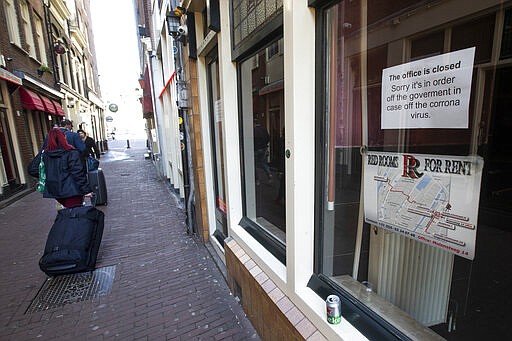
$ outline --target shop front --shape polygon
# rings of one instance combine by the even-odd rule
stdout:
[[[311,1],[238,1],[219,3],[224,24],[215,58],[210,59],[210,80],[222,101],[210,103],[211,112],[218,112],[210,121],[219,123],[216,150],[222,162],[222,195],[226,226],[225,253],[229,284],[263,339],[323,337],[327,339],[423,340],[438,339],[458,340],[503,339],[512,334],[509,308],[512,286],[512,276],[508,275],[510,259],[512,192],[508,174],[511,157],[507,136],[512,127],[509,111],[512,104],[512,1],[415,0]],[[341,324],[327,323],[325,300],[332,293],[341,298]]]
[[[12,103],[10,93],[16,89],[22,84],[22,80],[13,74],[4,69],[0,69],[0,202],[25,188],[22,182],[22,172],[20,172],[20,158],[16,148],[17,142],[17,137],[14,133],[14,119],[12,107]]]
[[[361,315],[377,322],[394,337],[413,338],[415,325],[398,318],[405,312],[417,322],[449,340],[501,339],[512,333],[507,310],[512,278],[508,274],[512,234],[508,218],[511,214],[510,187],[506,173],[511,159],[506,136],[512,122],[508,114],[511,101],[511,35],[512,3],[501,1],[367,1],[359,2],[341,1],[319,9],[317,25],[322,27],[321,39],[326,45],[317,46],[321,62],[318,84],[322,99],[317,117],[324,125],[318,126],[317,165],[317,197],[315,271],[309,285],[317,291],[333,290],[362,308],[347,312],[347,318],[357,320]],[[370,336],[380,328],[360,327],[364,334]]]

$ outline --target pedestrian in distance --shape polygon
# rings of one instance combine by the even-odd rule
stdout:
[[[63,131],[58,128],[52,128],[48,134],[47,143],[42,156],[46,172],[46,182],[43,194],[43,198],[54,198],[63,206],[67,208],[77,207],[83,204],[84,197],[92,197],[93,194],[88,182],[86,174],[86,169],[79,150],[70,144],[69,144]]]
[[[79,134],[72,131],[73,127],[72,121],[68,119],[64,118],[64,119],[60,121],[58,129],[64,133],[65,137],[69,144],[73,146],[77,149],[82,153],[85,151],[86,147]],[[43,149],[46,149],[47,143],[48,136],[43,143]]]
[[[77,132],[81,138],[85,145],[84,157],[89,157],[89,156],[93,157],[97,159],[100,159],[100,152],[95,142],[91,137],[87,136],[87,134],[84,130],[80,129]]]

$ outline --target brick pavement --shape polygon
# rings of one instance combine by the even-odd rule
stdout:
[[[223,276],[204,246],[186,233],[184,211],[177,204],[166,183],[158,180],[152,161],[144,159],[145,141],[131,141],[131,149],[125,149],[126,141],[109,141],[109,150],[101,161],[108,184],[108,205],[99,207],[105,214],[105,229],[96,267],[116,266],[112,292],[108,295],[39,312],[24,313],[47,278],[38,268],[38,261],[42,253],[47,233],[56,214],[56,203],[35,192],[0,210],[0,226],[2,233],[0,240],[0,324],[0,340],[200,340],[260,340],[238,303],[230,293]]]

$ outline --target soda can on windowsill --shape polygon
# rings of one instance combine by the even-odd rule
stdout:
[[[339,297],[335,295],[329,295],[326,300],[327,319],[328,323],[333,324],[339,324],[341,321],[341,302]]]

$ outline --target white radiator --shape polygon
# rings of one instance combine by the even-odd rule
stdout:
[[[446,251],[438,249],[394,233],[386,232],[379,229],[378,248],[379,262],[372,277],[377,278],[377,293],[409,314],[425,326],[429,326],[445,322],[447,315],[454,256]]]

